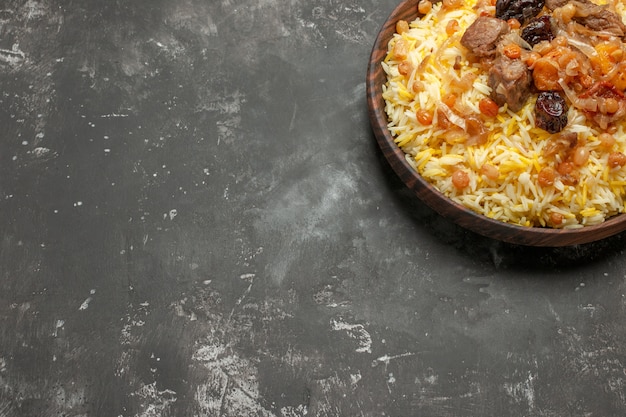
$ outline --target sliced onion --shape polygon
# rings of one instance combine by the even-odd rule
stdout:
[[[561,77],[558,81],[559,84],[562,88],[570,102],[575,102],[578,98],[576,94],[567,84]]]
[[[586,110],[592,112],[598,112],[599,110],[600,103],[599,103],[598,99],[592,98],[583,98],[585,99],[578,98],[575,103],[575,107],[576,107],[582,110]]]
[[[500,41],[500,45],[506,45],[512,43],[516,44],[522,48],[527,50],[531,50],[534,48],[530,44],[523,39],[517,32],[512,31],[502,36],[502,40],[505,42]]]
[[[578,75],[579,71],[578,70],[580,66],[577,60],[575,59],[571,59],[567,64],[565,70],[565,74],[568,76],[572,77]]]
[[[416,74],[420,74],[421,75],[425,70],[429,62],[432,55],[430,54],[424,57],[418,66],[416,70]]]
[[[579,109],[593,112],[597,112],[598,107],[598,103],[597,99],[593,98],[582,98],[578,97],[574,91],[565,82],[562,78],[557,81],[562,88],[567,97],[574,107]]]
[[[594,115],[593,119],[602,129],[606,129],[611,121],[612,119],[611,117],[605,114],[599,113],[598,113]]]
[[[465,131],[466,129],[466,124],[465,119],[461,117],[455,113],[445,103],[442,102],[438,103],[438,107],[444,114],[450,122],[459,127]]]
[[[450,45],[454,44],[460,37],[457,32],[445,40],[444,41],[437,49],[433,56],[434,60],[433,64],[437,65],[440,68],[442,68],[441,61],[441,57],[443,53]]]
[[[616,64],[607,74],[601,77],[602,80],[607,80],[609,81],[613,79],[620,70],[621,69],[619,64]]]
[[[566,38],[569,45],[574,47],[579,50],[589,58],[597,57],[597,52],[593,46],[587,43],[566,35]]]
[[[460,79],[456,73],[451,69],[449,69],[441,74],[442,78],[443,85],[453,86],[459,83]]]

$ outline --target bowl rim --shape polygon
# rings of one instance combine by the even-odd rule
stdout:
[[[407,187],[415,193],[419,199],[440,215],[449,219],[461,227],[486,237],[517,245],[553,247],[578,245],[601,240],[626,230],[626,214],[622,213],[611,217],[600,224],[571,229],[562,229],[521,226],[493,219],[473,211],[449,198],[428,182],[406,161],[404,152],[397,146],[387,126],[388,117],[384,110],[385,104],[382,95],[382,85],[386,79],[381,63],[387,53],[387,44],[395,32],[395,24],[399,19],[411,21],[418,17],[417,0],[402,0],[389,15],[376,36],[370,55],[366,77],[366,91],[369,117],[371,126],[380,149],[393,170]]]

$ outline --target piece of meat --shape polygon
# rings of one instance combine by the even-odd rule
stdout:
[[[569,0],[545,0],[545,5],[549,10],[553,10],[557,8],[561,7],[569,3]]]
[[[501,37],[510,31],[508,24],[504,21],[495,17],[485,16],[480,16],[467,28],[461,39],[461,44],[471,51],[476,57],[491,57],[495,55],[497,44]]]
[[[617,14],[601,6],[596,5],[592,3],[580,2],[573,2],[576,7],[576,13],[573,20],[581,24],[594,31],[607,33],[619,37],[624,37],[626,34],[626,27],[623,22],[621,17]]]
[[[509,109],[515,112],[522,108],[531,94],[532,82],[532,74],[528,67],[523,61],[515,59],[510,59],[503,55],[499,55],[495,60],[493,66],[489,69],[488,83],[492,90],[491,94],[491,98],[500,106],[507,104]]]
[[[553,11],[557,8],[565,6],[569,3],[575,7],[575,14],[572,19],[592,31],[607,33],[618,37],[622,37],[626,36],[626,28],[620,15],[610,10],[605,6],[598,5],[588,0],[565,1],[563,0],[546,0],[545,5],[548,9]]]

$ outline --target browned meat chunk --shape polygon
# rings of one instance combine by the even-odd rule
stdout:
[[[545,5],[548,9],[553,10],[557,8],[565,6],[569,3],[575,7],[575,14],[572,19],[593,31],[611,34],[615,36],[622,37],[626,36],[626,28],[620,15],[611,11],[605,6],[598,5],[588,0],[567,1],[561,0],[546,0]]]
[[[545,0],[545,5],[549,10],[553,10],[557,8],[561,7],[565,5],[570,2],[567,0]]]
[[[619,37],[623,37],[626,33],[626,28],[620,16],[603,7],[593,4],[576,2],[577,4],[577,10],[573,20],[579,23],[594,31],[607,33]]]
[[[500,106],[507,104],[509,109],[515,112],[522,108],[531,94],[532,78],[531,72],[525,63],[520,60],[512,60],[501,54],[494,62],[494,65],[490,68],[488,81],[489,85],[492,89],[491,98]]]
[[[467,28],[461,39],[461,44],[467,48],[478,57],[486,57],[495,56],[497,44],[503,34],[506,34],[510,29],[506,22],[497,18],[486,16],[480,16]]]

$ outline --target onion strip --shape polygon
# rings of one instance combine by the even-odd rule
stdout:
[[[459,116],[453,112],[451,108],[441,101],[439,104],[438,102],[438,107],[444,114],[450,122],[459,127],[465,131],[467,128],[465,119]]]
[[[594,47],[587,43],[581,41],[569,36],[565,35],[569,45],[574,47],[579,50],[589,58],[597,57],[597,52]]]

